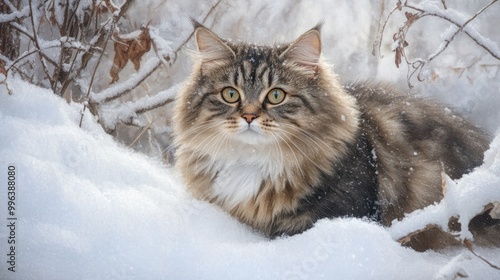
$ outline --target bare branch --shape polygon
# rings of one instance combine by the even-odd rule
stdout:
[[[35,45],[35,46],[38,50],[42,50],[39,43],[36,29],[37,30],[34,20],[34,15],[33,11],[32,0],[29,0],[29,8],[31,16],[30,18],[33,32],[33,41]],[[45,55],[40,51],[36,53],[40,54],[39,55],[41,64],[42,64],[43,70],[45,73],[52,87],[53,87],[54,81],[53,81],[49,72],[48,67],[45,62]]]
[[[90,96],[90,102],[96,104],[100,104],[111,101],[129,92],[135,88],[140,84],[155,71],[157,70],[162,63],[160,59],[151,59],[146,62],[140,71],[129,79],[128,81],[116,84],[106,89],[99,93],[92,93]],[[181,44],[174,52],[174,58],[172,63],[175,63],[177,56],[177,54],[184,46],[190,40],[194,33],[193,30],[188,37]],[[206,20],[219,4],[222,0],[218,0],[212,7],[208,13],[207,13],[202,22],[206,21]]]
[[[383,23],[381,27],[379,23],[379,29],[377,32],[377,37],[373,45],[372,54],[373,55],[375,55],[375,50],[378,49],[379,54],[381,58],[383,57],[381,54],[381,47],[383,39],[384,32],[389,19],[396,10],[398,10],[397,6],[396,8],[393,9],[386,18]]]
[[[495,42],[490,41],[484,37],[474,28],[467,25],[474,20],[482,13],[492,5],[499,0],[493,0],[486,5],[477,12],[470,18],[463,23],[457,22],[457,17],[452,10],[442,11],[429,11],[416,6],[405,4],[405,8],[406,7],[422,12],[426,15],[434,16],[445,20],[453,24],[459,28],[446,40],[445,39],[446,45],[443,50],[444,50],[455,37],[459,33],[463,31],[468,36],[477,44],[484,49],[489,53],[495,58],[500,60],[500,50],[498,46]],[[435,53],[434,55],[430,57],[431,60],[442,52],[442,49],[439,53]]]
[[[177,58],[177,54],[186,43],[191,39],[194,34],[194,29],[186,39],[174,53],[174,57],[173,62],[174,64]],[[218,0],[211,8],[201,22],[204,23],[211,14],[218,6],[222,0]]]
[[[386,25],[389,19],[396,10],[400,11],[404,8],[413,10],[415,13],[405,12],[407,20],[393,36],[393,49],[395,52],[395,63],[398,68],[403,56],[408,66],[407,79],[408,87],[413,87],[411,80],[413,76],[417,73],[417,80],[424,81],[421,75],[425,66],[441,54],[445,50],[455,38],[458,33],[462,32],[472,39],[476,44],[485,50],[496,59],[500,59],[500,49],[496,43],[483,36],[473,27],[469,23],[476,19],[482,13],[499,0],[492,0],[471,17],[467,18],[452,9],[448,9],[444,0],[442,0],[443,9],[439,8],[438,5],[414,4],[398,1],[396,6],[386,18],[381,28],[377,39],[374,44],[374,51],[377,47],[380,53],[382,37],[384,33]],[[427,16],[437,17],[446,21],[452,24],[444,35],[443,41],[434,53],[425,58],[418,58],[413,60],[409,60],[404,49],[409,45],[406,41],[406,34],[414,23]],[[373,50],[371,54],[376,54]]]
[[[147,124],[136,137],[128,146],[130,148],[134,145],[147,130],[150,129],[153,123],[153,121],[149,121],[151,122],[148,122],[148,126]]]
[[[95,38],[92,41],[92,45],[104,48],[107,41],[108,40],[106,35],[114,30],[115,27],[118,22],[123,16],[131,5],[136,1],[134,0],[126,0],[119,9],[121,10],[117,13],[114,13],[112,19],[102,26]],[[81,67],[79,72],[86,67],[93,55],[93,52],[89,51],[82,54],[82,60]]]

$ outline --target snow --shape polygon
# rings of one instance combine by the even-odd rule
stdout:
[[[431,252],[419,253],[401,246],[393,240],[393,230],[359,219],[345,219],[321,220],[310,230],[299,235],[269,240],[236,221],[213,205],[192,199],[185,191],[176,171],[166,167],[157,160],[138,153],[117,143],[86,113],[82,128],[78,127],[81,107],[76,104],[67,104],[49,91],[11,77],[8,81],[14,95],[7,95],[3,87],[0,93],[0,131],[4,132],[0,140],[0,160],[5,175],[8,166],[15,166],[17,173],[16,218],[16,272],[9,272],[6,265],[8,248],[6,232],[0,236],[0,279],[238,279],[441,279],[452,279],[453,272],[463,271],[473,279],[499,279],[500,272],[489,267],[464,249],[451,250],[444,253]],[[463,186],[475,187],[500,174],[499,133],[486,158],[485,165],[456,182],[458,190]],[[1,229],[7,225],[6,191],[4,187],[1,191],[0,212]],[[500,249],[478,248],[479,252],[493,262],[500,260]],[[1,175],[2,185],[6,184],[7,176]],[[493,173],[482,180],[478,179],[486,173]],[[474,190],[484,198],[487,193]]]

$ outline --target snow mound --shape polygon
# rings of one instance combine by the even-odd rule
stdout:
[[[364,220],[354,219],[321,220],[311,230],[292,237],[268,240],[236,221],[213,205],[194,200],[186,193],[176,173],[159,162],[118,144],[95,123],[90,115],[86,115],[83,128],[78,128],[81,106],[74,104],[69,105],[46,90],[38,88],[16,79],[10,79],[9,84],[14,94],[10,96],[3,89],[0,93],[0,160],[2,185],[6,187],[8,166],[14,166],[16,171],[16,191],[15,272],[8,271],[8,235],[5,230],[8,223],[6,188],[0,189],[0,279],[51,279],[326,279],[452,279],[456,272],[465,272],[473,279],[500,279],[500,271],[494,270],[464,250],[454,250],[443,254],[434,252],[419,253],[403,247],[393,240],[388,229]],[[474,174],[481,172],[493,172],[499,176],[498,144],[497,152],[489,152],[485,165],[458,182],[475,181]],[[500,249],[478,249],[481,254],[493,261],[500,261]]]

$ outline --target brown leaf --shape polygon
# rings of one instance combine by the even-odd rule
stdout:
[[[129,58],[127,52],[129,47],[129,43],[128,41],[121,38],[120,37],[116,32],[114,35],[113,33],[114,41],[114,45],[115,55],[113,60],[113,64],[112,68],[110,72],[112,79],[111,83],[114,83],[119,80],[119,78],[118,74],[125,66]]]
[[[415,21],[418,19],[418,15],[416,14],[414,14],[410,12],[405,12],[405,17],[407,18],[407,22],[406,24],[410,25]]]
[[[402,5],[401,1],[398,1],[396,5],[397,5],[397,8],[400,12],[402,9]]]
[[[402,61],[402,50],[399,46],[397,49],[396,47],[395,54],[395,63],[398,69]]]
[[[119,79],[119,73],[125,66],[130,59],[134,65],[134,68],[137,72],[140,68],[140,60],[145,53],[151,49],[151,38],[149,32],[147,28],[142,28],[142,32],[138,36],[134,38],[127,38],[125,39],[118,34],[117,33],[113,34],[115,55],[113,61],[114,63],[110,71],[110,75],[112,79],[111,83],[116,83]]]
[[[57,25],[57,20],[55,14],[55,10],[54,3],[53,3],[49,10],[50,14],[50,16],[49,20],[52,25]]]
[[[7,72],[5,68],[5,62],[0,60],[0,74],[4,74],[2,75],[7,76]]]
[[[152,41],[148,31],[147,28],[143,28],[143,30],[139,37],[131,42],[128,52],[129,59],[133,62],[135,70],[139,70],[140,66],[140,60],[143,55],[151,49],[151,41]]]

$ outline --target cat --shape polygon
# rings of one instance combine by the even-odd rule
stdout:
[[[173,122],[176,151],[176,164],[191,194],[196,198],[214,203],[241,221],[269,237],[298,234],[310,228],[319,218],[354,217],[371,219],[385,226],[411,212],[429,205],[442,199],[441,178],[442,170],[454,180],[481,164],[490,137],[468,121],[444,107],[429,101],[398,92],[392,88],[363,83],[341,86],[339,79],[322,59],[320,25],[306,32],[290,44],[279,46],[261,46],[224,40],[200,24],[196,23],[194,35],[198,51],[192,73],[179,93],[174,110]],[[435,229],[414,236],[407,245],[417,250],[438,249],[457,241],[453,238]],[[475,224],[488,224],[481,221],[489,217],[479,217]]]

